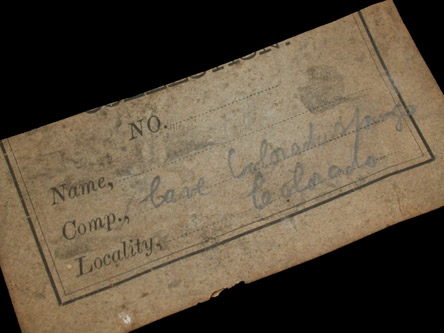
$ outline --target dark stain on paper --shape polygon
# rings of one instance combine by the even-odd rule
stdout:
[[[320,65],[316,66],[313,66],[307,69],[308,85],[299,88],[300,96],[303,104],[311,113],[318,114],[322,113],[348,100],[344,95],[345,88],[344,79],[343,77],[334,67],[325,65]]]

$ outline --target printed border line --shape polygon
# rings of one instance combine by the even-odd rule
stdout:
[[[373,46],[372,46],[371,42],[366,39],[364,35],[365,28],[359,24],[356,17],[358,15],[353,15],[354,20],[359,31],[361,35],[363,42],[367,48],[371,58],[383,82],[386,87],[389,94],[393,100],[395,104],[400,103],[399,99],[400,98],[396,99],[396,92],[391,90],[389,86],[391,82],[385,82],[389,79],[384,78],[388,76],[378,67],[379,60],[375,54],[374,56],[371,50]],[[418,141],[412,130],[410,125],[407,121],[406,124],[416,144],[424,156],[423,148],[418,142]],[[410,112],[407,113],[410,114]]]
[[[18,183],[2,141],[0,141],[0,146],[12,177],[15,186],[34,238],[36,241],[38,249],[48,275],[52,287],[56,296],[57,301],[60,306],[70,304],[74,302],[93,295],[129,281],[143,275],[171,264],[226,244],[234,240],[281,222],[289,218],[303,213],[356,191],[389,177],[412,169],[434,161],[435,157],[413,117],[409,112],[404,100],[393,80],[388,70],[364,18],[360,10],[358,14],[384,71],[398,98],[408,115],[430,156],[430,159],[393,172],[380,177],[359,186],[315,204],[281,218],[271,221],[265,224],[231,237],[219,242],[198,250],[138,273],[132,276],[105,287],[93,291],[67,301],[62,302],[40,244],[28,210],[25,203]]]
[[[24,192],[27,196],[29,200],[30,206],[34,212],[36,224],[35,228],[39,229],[41,234],[43,237],[43,242],[46,246],[46,248],[49,254],[50,260],[52,263],[55,271],[55,275],[57,276],[63,291],[63,293],[66,297],[66,291],[59,273],[57,266],[50,248],[45,235],[41,226],[40,221],[29,193],[26,183],[24,179],[13,150],[9,139],[5,139],[8,143],[9,148],[11,152],[12,158],[15,163],[17,167],[19,177],[23,184],[25,192]]]
[[[404,109],[409,117],[428,152],[432,160],[435,160],[435,157],[418,126],[415,120],[409,110],[402,96],[390,74],[386,65],[377,47],[374,39],[363,16],[361,11],[357,11],[360,18],[368,36],[378,58],[380,62],[385,74],[389,80],[396,94]]]
[[[2,140],[1,139],[0,146],[5,160],[9,170],[18,195],[22,205],[26,217],[32,233],[37,245],[38,250],[42,259],[45,269],[47,273],[53,290],[56,296],[57,301],[59,305],[63,305],[50,270],[39,241],[31,218],[18,183],[17,179],[14,172]]]

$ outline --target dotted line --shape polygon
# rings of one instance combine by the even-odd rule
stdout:
[[[311,109],[311,111],[315,111],[316,110],[332,104],[334,104],[340,101],[347,101],[347,99],[353,96],[361,94],[371,89],[369,88],[367,88],[351,94],[350,94],[345,97],[341,97],[323,104]]]
[[[126,180],[130,178],[135,177],[148,172],[176,163],[186,158],[192,157],[202,153],[213,149],[213,146],[205,149],[197,152],[192,153],[171,161],[158,166],[153,168],[148,169],[139,173],[125,177],[116,181],[118,183]],[[199,115],[191,117],[187,119],[176,122],[175,124],[189,120],[208,113],[222,108],[237,102],[239,102],[253,96],[272,89],[277,87],[278,85],[273,86],[261,91],[256,92],[238,100],[228,103]],[[277,124],[272,124],[267,127],[262,128],[258,130],[231,140],[230,141],[220,142],[213,145],[215,146],[228,143],[262,130],[268,128]],[[289,117],[287,120],[292,118],[296,116]],[[284,122],[281,121],[277,123]],[[308,112],[303,112],[306,113]]]
[[[157,166],[143,171],[139,173],[133,175],[127,176],[116,181],[118,183],[126,180],[143,174],[169,165],[174,164],[180,161],[200,154],[208,151],[212,149],[214,147],[210,147],[203,150],[192,153],[176,159]]]
[[[220,185],[233,179],[234,178],[228,178],[224,180],[217,183],[215,183],[206,187],[205,189],[208,189],[219,186]]]
[[[154,167],[133,175],[127,176],[123,178],[116,181],[117,182],[121,182],[133,177],[135,177],[143,174],[178,162],[184,159],[195,156],[200,154],[212,150],[216,146],[221,145],[225,145],[232,142],[237,140],[251,135],[270,128],[275,126],[281,123],[297,117],[309,112],[307,111],[292,116],[280,121],[259,129],[233,139],[227,141],[215,143],[214,145],[207,148],[203,150],[195,152],[165,163],[161,165]],[[296,128],[297,129],[300,127]]]
[[[127,176],[123,178],[116,181],[117,182],[121,182],[133,177],[139,176],[140,175],[160,168],[168,165],[176,163],[184,159],[195,156],[208,151],[212,150],[215,146],[228,144],[242,138],[252,135],[280,124],[307,113],[309,112],[307,111],[300,113],[287,118],[280,121],[261,128],[238,137],[227,141],[215,143],[214,145],[203,150],[192,153],[166,163],[165,164],[154,167],[133,175]],[[299,129],[300,127],[294,128]]]
[[[304,150],[302,150],[296,154],[290,156],[285,159],[288,159],[297,156],[307,151],[314,149],[341,138],[347,136],[356,132],[356,130],[352,130],[352,131],[342,134],[336,137],[330,139],[318,144]],[[388,118],[384,119],[383,119],[375,121],[371,123],[367,124],[359,129],[360,130],[368,128],[368,126],[371,126],[382,122],[386,120]],[[257,169],[255,170],[259,170],[263,168],[267,168],[274,163],[269,163],[262,166],[258,165]],[[284,159],[280,159],[279,161],[286,160]]]
[[[380,157],[375,159],[377,160],[378,160],[378,161],[386,158],[394,154],[400,153],[398,152],[400,151],[396,151],[385,155],[383,155]]]
[[[139,173],[125,177],[121,179],[115,182],[121,182],[133,177],[135,177],[158,169],[178,162],[183,160],[187,158],[193,157],[205,152],[212,150],[215,146],[228,144],[237,140],[251,135],[270,128],[305,114],[309,113],[309,111],[305,111],[291,116],[287,118],[271,124],[233,139],[227,141],[215,143],[214,145],[207,148],[203,150],[195,152],[165,163],[156,167],[148,169]],[[347,96],[351,96],[359,94],[370,89],[366,89],[349,95]],[[330,101],[330,102],[317,107],[320,108],[335,102],[336,101]],[[255,93],[243,98],[244,99],[260,93],[266,90],[264,90]],[[274,86],[267,89],[269,90],[278,86]],[[326,143],[336,139],[332,139],[324,143]],[[227,104],[226,105],[232,104],[234,102]],[[309,149],[318,147],[315,146]],[[241,99],[236,101],[243,100]],[[299,129],[299,127],[295,129]],[[346,135],[351,133],[351,132]]]
[[[286,122],[292,119],[300,116],[309,112],[307,111],[300,113],[289,117],[285,119],[278,121],[280,122],[273,123],[267,126],[248,133],[244,135],[238,137],[221,143],[221,144],[225,144],[230,143],[237,140],[251,135],[270,128],[280,124],[284,122]],[[293,129],[295,130],[300,128],[301,127],[297,127]]]
[[[189,232],[184,233],[174,238],[168,240],[166,243],[167,244],[176,240],[190,236],[190,235],[203,230],[205,227],[205,229],[210,227],[216,224],[219,224],[223,222],[229,221],[240,215],[243,215],[248,212],[256,209],[255,207],[251,207],[249,208],[231,216],[220,220],[215,221],[209,224],[204,225],[201,229],[197,229]],[[377,160],[381,160],[386,158],[391,155],[395,154],[400,151],[397,151],[392,153],[384,155],[376,159]],[[284,198],[279,196],[275,199],[271,200],[269,204],[271,204],[282,200],[286,198]],[[214,184],[211,186],[216,186],[220,184],[221,183],[228,181],[226,180],[222,181],[222,182]],[[271,193],[275,195],[276,195],[276,192]]]
[[[233,101],[219,106],[215,108],[209,110],[200,114],[195,115],[185,119],[181,120],[175,122],[176,125],[190,120],[194,120],[200,117],[216,111],[218,110],[240,102],[252,97],[260,94],[273,89],[279,86],[279,84],[272,86],[262,90],[256,92],[239,99],[237,99]]]
[[[387,158],[387,157],[396,153],[400,151],[395,151],[397,152],[390,153],[382,156],[378,158],[375,159],[377,160],[381,160]],[[269,204],[279,201],[286,198],[280,197],[275,198],[277,199],[272,199]],[[248,212],[246,211],[251,210],[251,208],[249,209],[244,211],[241,213]],[[278,192],[274,192],[270,194],[276,195],[277,193]],[[360,179],[356,180],[358,181],[362,180]]]
[[[223,222],[229,221],[236,217],[240,215],[243,215],[248,212],[257,209],[254,207],[250,207],[250,208],[242,211],[236,214],[231,215],[230,217],[224,218],[220,220],[215,221],[209,224],[204,225],[201,229],[197,229],[189,232],[186,232],[174,238],[167,240],[166,243],[167,244],[176,240],[190,236],[190,235],[208,228],[216,224],[219,224]],[[382,156],[378,158],[375,159],[377,160],[381,160],[386,158],[391,155],[398,153],[400,151],[396,151]],[[269,204],[271,204],[282,200],[286,198],[284,198],[279,196],[275,199],[271,200]],[[219,184],[219,183],[212,185],[215,186]],[[271,194],[276,194],[276,191]],[[219,182],[221,183],[225,182],[224,180],[223,182]]]
[[[203,228],[194,230],[192,231],[186,232],[174,238],[167,240],[166,243],[167,244],[182,238],[190,236],[190,235],[203,230],[204,229],[223,222],[229,221],[236,217],[240,215],[242,215],[249,211],[257,209],[254,207],[250,207],[250,208],[237,213],[225,218],[218,220],[215,221],[209,224],[204,225]]]

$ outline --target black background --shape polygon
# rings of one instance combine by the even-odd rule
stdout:
[[[6,99],[14,102],[2,108],[1,137],[6,138],[96,107],[129,97],[230,61],[272,44],[340,18],[376,2],[355,0],[322,2],[281,4],[274,2],[260,4],[244,9],[225,3],[214,3],[210,6],[192,7],[188,4],[179,8],[171,4],[162,9],[122,8],[104,8],[98,13],[85,8],[56,9],[52,14],[44,8],[27,8],[26,13],[17,9],[10,29],[4,32],[4,71],[9,73]],[[443,288],[442,257],[443,208],[391,227],[321,257],[248,285],[241,284],[221,293],[219,297],[141,328],[138,332],[157,332],[173,328],[207,331],[213,328],[228,329],[260,329],[266,326],[279,330],[287,328],[298,329],[306,325],[325,328],[346,327],[358,330],[370,326],[379,327],[436,323],[441,326]],[[395,1],[402,18],[440,87],[444,87],[440,42],[443,29],[437,2],[421,2]],[[3,306],[2,327],[9,327],[9,332],[20,332],[7,290],[2,279],[0,298]]]

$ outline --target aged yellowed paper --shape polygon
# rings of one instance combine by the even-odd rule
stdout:
[[[292,38],[206,71],[153,90],[2,141],[0,145],[3,158],[0,168],[1,198],[0,257],[2,269],[23,331],[61,331],[67,324],[74,331],[129,331],[207,299],[222,289],[243,281],[250,282],[321,255],[397,222],[442,206],[444,202],[442,94],[415,47],[391,2],[384,2],[317,29]],[[19,235],[24,247],[12,246]],[[100,311],[104,303],[110,311]]]

